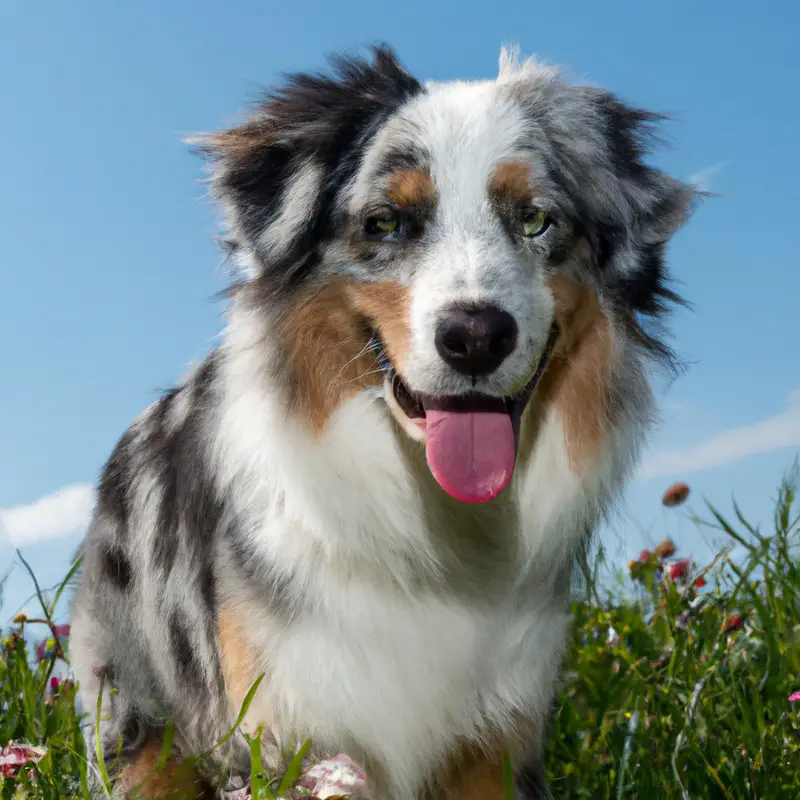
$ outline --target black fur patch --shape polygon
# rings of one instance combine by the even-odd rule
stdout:
[[[212,619],[216,617],[216,607],[217,603],[216,594],[216,577],[213,565],[210,560],[200,573],[200,591],[205,607]]]
[[[160,476],[161,494],[158,516],[157,530],[154,539],[153,549],[154,564],[168,573],[172,569],[179,547],[179,519],[180,507],[177,502],[177,485],[179,478],[179,464],[176,451],[182,434],[180,430],[170,435],[164,428],[167,415],[178,390],[173,389],[163,396],[153,411],[152,428],[149,432],[147,441],[148,461],[152,469]],[[182,465],[183,470],[188,465]]]
[[[133,440],[133,431],[127,430],[116,445],[102,471],[98,488],[98,509],[119,524],[119,533],[126,532],[129,513],[128,486],[128,472],[127,467],[130,447]]]
[[[515,775],[515,782],[518,795],[518,800],[548,800],[550,795],[545,777],[543,762],[538,758],[537,760],[518,769]]]
[[[200,566],[210,563],[210,549],[222,516],[222,508],[215,495],[212,483],[206,474],[201,427],[208,418],[216,369],[216,355],[212,353],[208,356],[191,383],[185,387],[165,394],[154,411],[148,444],[150,465],[160,475],[162,490],[153,556],[156,565],[166,572],[171,570],[182,543],[189,559]],[[191,391],[190,410],[186,418],[176,430],[168,433],[165,419],[178,391]]]
[[[297,602],[291,591],[291,579],[275,570],[253,547],[244,537],[238,536],[234,534],[227,539],[229,552],[234,566],[239,573],[264,600],[275,613],[285,617],[291,617],[297,610]]]
[[[317,261],[317,247],[334,227],[333,202],[339,190],[356,171],[364,148],[386,118],[411,97],[423,90],[421,84],[404,69],[388,47],[375,48],[373,62],[358,58],[332,57],[333,75],[296,73],[288,76],[284,86],[267,93],[256,115],[248,122],[213,139],[202,149],[221,165],[214,184],[217,195],[233,206],[236,223],[247,243],[254,248],[262,263],[266,291],[274,291],[276,286],[289,290],[299,284],[313,269]],[[292,175],[307,162],[313,162],[323,173],[321,189],[314,209],[310,209],[303,228],[286,251],[278,254],[259,252],[258,238],[278,213],[285,188]]]
[[[121,548],[113,544],[106,546],[102,553],[102,564],[103,570],[108,579],[121,591],[126,591],[130,586],[132,579],[132,568],[129,560]]]
[[[192,646],[189,633],[177,610],[172,610],[169,619],[169,636],[172,650],[183,677],[195,688],[204,686],[204,673]]]

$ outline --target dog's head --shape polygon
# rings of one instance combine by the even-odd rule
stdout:
[[[613,371],[625,346],[663,356],[667,348],[643,330],[642,317],[657,316],[675,296],[665,287],[664,245],[686,218],[696,192],[643,162],[647,134],[656,116],[627,106],[605,90],[567,84],[556,71],[503,53],[497,80],[423,85],[405,71],[390,51],[378,48],[372,61],[336,60],[333,75],[291,75],[285,86],[267,96],[247,122],[201,141],[212,160],[212,189],[226,212],[231,250],[244,271],[241,299],[272,318],[297,408],[320,430],[349,394],[382,384],[387,404],[400,426],[412,438],[426,442],[428,464],[444,490],[466,501],[483,501],[496,496],[508,482],[514,466],[522,415],[535,392],[549,381],[550,401],[560,403],[566,434],[589,440],[606,423]]]

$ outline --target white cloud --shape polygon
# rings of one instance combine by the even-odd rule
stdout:
[[[788,407],[776,415],[751,425],[734,428],[715,435],[692,447],[653,454],[645,459],[636,477],[647,479],[651,478],[684,474],[738,461],[752,455],[769,453],[787,447],[800,447],[800,388],[789,394]]]
[[[28,545],[38,541],[55,539],[85,531],[89,524],[95,501],[94,487],[87,484],[76,484],[65,487],[30,504],[0,509],[0,539],[4,539],[14,546]]]

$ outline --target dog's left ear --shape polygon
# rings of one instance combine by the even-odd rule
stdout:
[[[660,314],[667,301],[679,299],[666,288],[667,272],[663,256],[667,243],[689,217],[700,193],[693,187],[670,176],[646,162],[651,143],[655,142],[656,126],[664,117],[626,104],[609,91],[595,87],[570,84],[557,69],[542,65],[533,57],[520,62],[518,51],[504,49],[501,54],[499,79],[526,111],[531,129],[548,142],[548,151],[542,155],[550,171],[566,192],[593,250],[596,266],[609,290],[630,310],[652,316]]]
[[[251,276],[267,274],[278,282],[299,280],[307,270],[317,245],[331,224],[335,194],[344,186],[357,168],[361,151],[381,120],[411,96],[423,90],[419,82],[404,69],[388,47],[375,48],[372,60],[339,57],[332,59],[332,74],[296,74],[288,76],[283,86],[266,94],[250,119],[226,131],[194,138],[191,142],[210,160],[212,193],[224,210],[231,248],[245,256]]]
[[[606,177],[610,191],[605,198],[598,198],[600,213],[596,213],[594,230],[599,265],[609,286],[627,308],[646,317],[659,317],[671,304],[684,302],[669,286],[669,271],[666,260],[666,249],[670,239],[689,219],[701,194],[696,188],[645,162],[651,144],[656,140],[656,124],[665,118],[661,115],[627,105],[609,92],[596,89],[582,89],[594,105],[598,131],[606,145]],[[603,209],[604,201],[614,203],[614,209]]]
[[[663,253],[669,240],[689,218],[700,194],[694,187],[645,162],[651,145],[656,139],[656,125],[665,118],[661,115],[628,105],[606,90],[590,87],[570,87],[555,100],[554,124],[563,143],[564,174],[579,199],[599,268],[609,286],[633,311],[655,316],[663,310],[665,300],[678,300],[677,296],[666,289],[668,275]]]

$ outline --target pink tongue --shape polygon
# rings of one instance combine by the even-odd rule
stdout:
[[[515,462],[515,439],[510,416],[506,410],[502,400],[482,397],[479,404],[472,402],[469,407],[456,407],[456,401],[436,399],[425,403],[427,436],[426,454],[429,467],[436,480],[447,493],[462,502],[486,502],[497,496],[508,483],[512,475]]]

